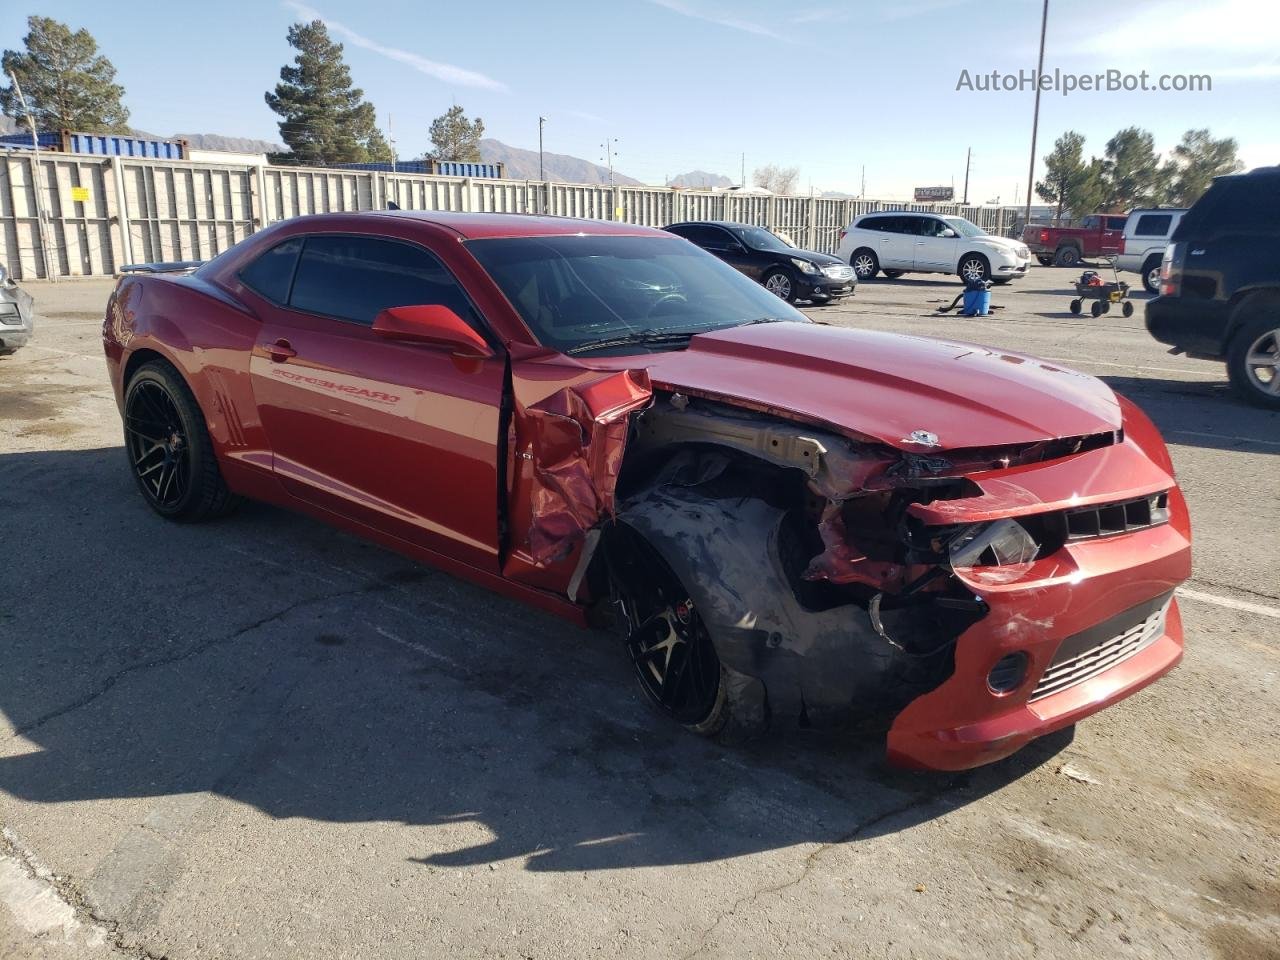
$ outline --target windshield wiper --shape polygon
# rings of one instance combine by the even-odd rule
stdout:
[[[765,323],[780,322],[787,322],[786,318],[768,316],[756,318],[742,321],[738,326],[747,325],[753,325]]]
[[[569,356],[591,351],[631,345],[653,345],[671,343],[687,342],[690,338],[704,330],[684,331],[643,330],[612,338],[581,344],[565,351]]]

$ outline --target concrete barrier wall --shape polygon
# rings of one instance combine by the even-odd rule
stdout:
[[[747,222],[786,232],[800,247],[828,252],[836,249],[840,230],[857,215],[881,209],[927,210],[964,216],[993,233],[1008,235],[1015,225],[1015,211],[1003,208],[763,195],[468,178],[302,167],[249,166],[42,153],[39,162],[27,151],[0,151],[0,261],[16,279],[110,275],[127,263],[209,259],[269,223],[304,214],[385,208],[392,200],[403,209],[519,213],[620,220],[657,227],[683,220],[715,219]]]

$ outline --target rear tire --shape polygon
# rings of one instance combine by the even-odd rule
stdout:
[[[223,516],[238,507],[240,498],[231,493],[222,478],[202,411],[189,387],[177,370],[167,361],[154,360],[143,364],[131,377],[125,393],[124,408],[125,449],[136,484],[150,508],[166,519],[178,522],[199,522]]]
[[[1072,267],[1078,264],[1081,260],[1080,251],[1074,246],[1069,245],[1058,248],[1054,256],[1053,262],[1056,266],[1065,267]]]
[[[1150,256],[1144,264],[1141,271],[1143,285],[1147,292],[1153,294],[1158,294],[1161,265],[1161,258],[1157,256]]]
[[[1082,313],[1082,302],[1079,298],[1071,300],[1070,305],[1070,312],[1075,315],[1078,315]]]
[[[1037,262],[1042,266],[1049,266],[1053,264],[1054,257],[1047,255],[1036,255]]]
[[[886,269],[882,271],[885,277],[889,279],[897,279],[903,275],[906,272],[902,270],[892,270]]]
[[[858,282],[865,282],[874,278],[880,270],[877,256],[874,251],[866,247],[857,249],[851,256],[850,262]]]
[[[1091,316],[1097,318],[1101,316],[1104,310],[1103,304],[1101,301],[1095,300],[1091,305],[1090,310]]]
[[[1126,319],[1132,316],[1134,312],[1134,304],[1127,300],[1123,302],[1122,310],[1122,314]]]
[[[1247,311],[1246,318],[1231,341],[1226,357],[1229,380],[1239,396],[1252,404],[1266,409],[1280,410],[1280,298],[1260,298],[1254,303],[1246,301],[1240,309]]]

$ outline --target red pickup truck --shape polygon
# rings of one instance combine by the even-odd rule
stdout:
[[[1124,232],[1127,216],[1098,213],[1082,218],[1076,226],[1059,226],[1030,223],[1024,227],[1022,239],[1041,265],[1074,266],[1083,259],[1122,253],[1124,245]]]

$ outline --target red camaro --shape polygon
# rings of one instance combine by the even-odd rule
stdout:
[[[1182,656],[1182,628],[1173,590],[1190,574],[1189,520],[1164,443],[1147,417],[1096,379],[1040,360],[968,344],[819,325],[681,237],[622,224],[504,215],[373,212],[303,217],[268,227],[187,276],[143,275],[123,278],[108,305],[103,334],[132,473],[151,508],[173,521],[209,520],[247,496],[303,511],[421,560],[579,622],[612,626],[621,637],[645,692],[660,709],[698,733],[840,723],[869,713],[892,716],[887,752],[899,764],[955,770],[989,762],[1123,698],[1169,671]]]

